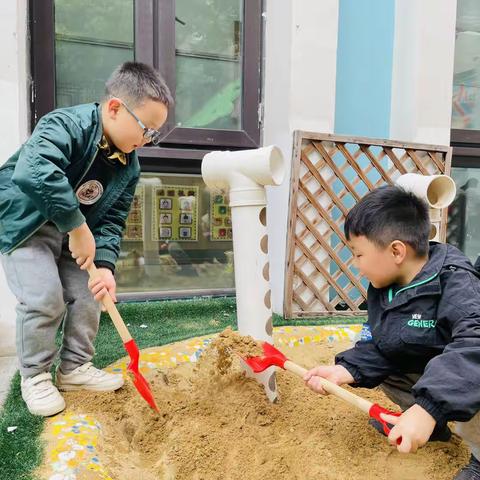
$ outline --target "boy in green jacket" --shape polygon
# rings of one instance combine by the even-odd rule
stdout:
[[[115,265],[119,252],[122,233],[140,174],[140,167],[135,150],[150,142],[158,143],[160,129],[166,120],[169,108],[173,102],[169,90],[159,73],[146,64],[127,62],[117,68],[106,84],[106,95],[101,104],[92,103],[52,111],[40,120],[28,141],[0,168],[0,253],[8,284],[17,299],[17,352],[20,367],[22,396],[32,414],[47,416],[57,414],[66,407],[59,390],[74,390],[113,391],[124,385],[122,376],[107,373],[94,367],[91,362],[94,353],[93,342],[98,329],[100,312],[98,301],[108,292],[115,301]],[[63,320],[63,334],[59,366],[56,371],[56,387],[49,371],[57,354],[55,336]],[[87,269],[94,262],[100,273],[95,280],[89,281]]]

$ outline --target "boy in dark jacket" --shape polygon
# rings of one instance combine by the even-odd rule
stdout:
[[[107,292],[115,299],[115,265],[119,252],[122,232],[140,174],[139,164],[135,149],[160,138],[158,130],[164,124],[172,101],[168,88],[158,72],[144,64],[128,62],[117,68],[106,84],[106,96],[101,104],[93,103],[55,110],[41,118],[29,139],[0,169],[0,244],[1,258],[9,286],[17,299],[17,352],[20,366],[22,396],[32,414],[47,416],[56,414],[66,407],[59,390],[74,390],[113,391],[124,385],[122,377],[96,369],[91,362],[94,352],[93,341],[98,329],[100,310],[98,303]],[[54,337],[63,320],[63,335],[59,366],[56,372],[56,387],[52,382],[50,368],[57,354]],[[90,282],[87,270],[94,261],[99,275]]]
[[[345,223],[345,236],[354,255],[354,264],[370,282],[368,293],[368,322],[372,335],[372,340],[357,342],[353,348],[336,355],[335,366],[319,366],[309,371],[305,377],[308,387],[325,395],[317,377],[327,378],[335,383],[370,388],[380,385],[385,392],[404,412],[398,417],[383,415],[384,420],[393,425],[388,438],[393,446],[401,436],[402,440],[397,447],[400,452],[414,452],[429,440],[448,440],[450,436],[447,421],[457,421],[456,431],[470,446],[472,453],[470,463],[454,478],[458,480],[480,480],[480,324],[480,278],[470,262],[460,251],[451,245],[428,242],[430,227],[428,208],[423,201],[398,187],[386,186],[369,193],[348,214]],[[381,425],[371,421],[374,427],[381,431]]]

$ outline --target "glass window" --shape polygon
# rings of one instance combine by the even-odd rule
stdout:
[[[156,67],[161,71],[175,98],[175,106],[162,130],[163,138],[157,147],[142,148],[139,152],[141,156],[162,158],[185,157],[181,149],[194,149],[199,146],[253,148],[260,146],[261,42],[263,17],[262,12],[262,0],[139,0],[31,0],[29,12],[31,23],[32,62],[31,71],[34,90],[32,112],[32,127],[46,113],[56,108],[100,100],[104,92],[104,83],[114,68],[125,61],[136,59]],[[194,151],[192,158],[199,159],[200,155]]]
[[[480,2],[476,0],[458,0],[457,7],[457,16],[453,92],[452,119],[452,129],[480,129]]]
[[[447,242],[456,246],[461,250],[474,262],[480,254],[480,169],[474,168],[452,167],[452,175],[457,186],[457,195],[454,201],[449,208],[449,214],[447,230]]]
[[[176,103],[175,120],[177,126],[197,128],[222,129],[232,129],[237,130],[241,128],[242,72],[243,0],[176,0],[175,5],[176,25],[175,42],[176,64]]]
[[[128,219],[116,273],[118,289],[119,293],[156,292],[178,290],[208,290],[234,288],[234,283],[231,215],[226,196],[218,194],[210,194],[200,175],[173,175],[144,173],[141,177]]]
[[[134,59],[134,0],[55,0],[55,33],[56,107],[68,106],[100,100],[104,96],[105,81],[116,67],[123,62]]]

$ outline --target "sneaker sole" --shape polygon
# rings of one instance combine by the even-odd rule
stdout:
[[[99,392],[108,392],[115,391],[123,387],[124,383],[118,385],[118,384],[110,386],[92,386],[86,385],[60,384],[56,384],[57,388],[61,391],[76,391],[85,390]]]
[[[62,407],[52,408],[53,407],[48,408],[38,409],[32,409],[27,405],[29,412],[33,415],[47,417],[53,416],[60,413],[64,410],[66,406],[65,402],[64,402]]]

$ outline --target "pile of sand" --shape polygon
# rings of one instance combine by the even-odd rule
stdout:
[[[280,401],[274,405],[268,402],[261,386],[244,375],[234,352],[239,350],[243,356],[262,352],[253,341],[239,342],[228,332],[217,340],[196,366],[189,364],[161,372],[150,380],[161,414],[151,410],[130,383],[118,392],[106,394],[78,392],[66,394],[67,404],[71,410],[95,416],[103,425],[104,439],[100,452],[101,460],[115,479],[170,480],[201,480],[232,479],[259,480],[330,479],[449,480],[468,459],[468,452],[456,436],[450,443],[431,443],[414,455],[400,455],[384,438],[368,425],[366,415],[333,396],[324,397],[311,392],[299,377],[280,370],[277,376]],[[282,350],[289,358],[309,368],[321,363],[331,363],[335,352],[349,348],[348,344],[311,345]],[[356,393],[389,408],[394,408],[380,392],[356,389]]]
[[[228,327],[217,336],[210,344],[205,354],[201,357],[198,365],[195,370],[201,375],[205,369],[207,364],[211,366],[210,373],[213,375],[224,375],[228,373],[234,361],[239,357],[245,358],[255,356],[259,356],[263,355],[263,350],[260,344],[250,336],[242,336]]]

